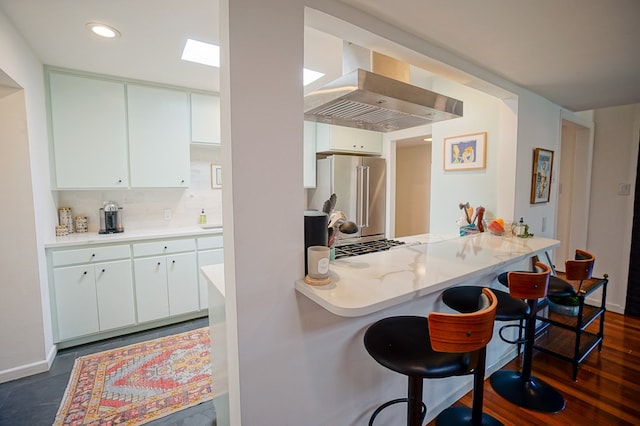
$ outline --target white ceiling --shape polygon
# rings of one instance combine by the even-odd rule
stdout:
[[[640,102],[640,0],[456,0],[341,0],[344,3],[367,12],[431,43],[442,47],[469,61],[574,111]],[[217,2],[213,0],[54,0],[0,0],[0,7],[25,37],[36,53],[45,64],[111,75],[216,91],[218,87],[218,70],[206,66],[182,61],[178,58],[187,38],[217,43]],[[84,28],[87,21],[101,21],[116,26],[123,36],[114,40],[100,40]],[[319,67],[314,45],[306,42],[305,64],[314,69]],[[326,64],[335,70],[336,63]]]

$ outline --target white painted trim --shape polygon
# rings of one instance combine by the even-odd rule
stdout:
[[[21,365],[16,367],[0,371],[0,383],[3,383],[29,376],[40,373],[49,371],[57,353],[57,349],[55,345],[52,345],[49,349],[45,360],[38,361],[33,363]]]

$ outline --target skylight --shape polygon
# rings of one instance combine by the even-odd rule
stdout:
[[[219,46],[191,39],[188,39],[184,48],[181,59],[206,65],[216,67],[220,67],[220,61]]]
[[[220,55],[219,46],[191,39],[188,39],[185,45],[181,58],[183,60],[189,61],[215,67],[220,67]],[[315,81],[325,75],[322,73],[304,68],[303,73],[303,83],[305,86]]]
[[[305,68],[303,70],[303,85],[306,86],[311,83],[317,80],[323,76],[324,76],[324,73],[323,73]]]

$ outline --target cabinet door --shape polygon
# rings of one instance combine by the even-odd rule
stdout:
[[[167,275],[169,306],[170,315],[178,315],[199,310],[198,285],[198,280],[196,256],[195,252],[171,255],[167,256]]]
[[[95,280],[93,265],[81,265],[79,266],[55,268],[53,272],[55,299],[55,308],[58,336],[57,341],[65,340],[98,332],[99,330],[98,313]]]
[[[221,144],[220,118],[220,100],[218,96],[192,93],[191,96],[191,141],[197,143]]]
[[[189,111],[188,94],[185,92],[154,87],[140,86],[129,84],[127,89],[129,128],[129,150],[132,187],[188,187],[190,178],[189,123]]]
[[[303,182],[304,188],[316,188],[316,122],[304,121],[304,129],[303,162]]]
[[[317,152],[340,152],[379,155],[382,155],[382,134],[378,132],[341,126],[337,126],[321,123],[317,123],[316,132],[316,148]]]
[[[169,317],[169,311],[166,260],[164,256],[158,256],[149,258],[135,259],[134,262],[137,316],[138,322],[144,322]]]
[[[123,83],[55,73],[49,73],[51,126],[52,132],[56,188],[127,188],[128,183],[127,140],[125,87]]]
[[[95,275],[99,320],[99,327],[101,331],[122,327],[135,324],[135,314],[132,273],[131,268],[131,260],[122,260],[120,261],[108,262],[95,265]]]
[[[218,249],[208,250],[198,252],[198,265],[200,269],[205,266],[224,263],[223,254],[223,248]],[[202,272],[199,269],[199,287],[200,309],[204,309],[208,308],[208,281]]]

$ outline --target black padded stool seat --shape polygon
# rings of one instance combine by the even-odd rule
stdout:
[[[381,411],[392,404],[407,402],[407,412],[406,425],[411,426],[419,426],[423,424],[426,413],[426,405],[422,402],[423,388],[423,378],[442,378],[474,373],[473,410],[460,407],[452,407],[444,411],[437,417],[436,424],[445,425],[471,424],[478,425],[502,425],[499,421],[488,415],[482,413],[483,387],[486,357],[486,346],[492,336],[497,299],[489,289],[485,289],[482,293],[478,292],[472,312],[465,314],[454,314],[431,312],[428,317],[420,316],[398,316],[381,319],[368,328],[364,336],[364,345],[369,354],[380,364],[385,367],[408,377],[408,397],[389,401],[376,408],[369,421],[370,426]]]
[[[572,285],[566,281],[559,277],[551,275],[549,279],[548,296],[562,297],[571,296],[575,295],[575,291]],[[505,286],[508,286],[507,274],[511,271],[507,271],[498,275],[498,281]],[[531,272],[529,271],[516,271],[519,272]]]
[[[428,321],[426,317],[416,316],[399,316],[382,319],[370,326],[365,335],[364,341],[366,349],[373,358],[382,365],[389,369],[408,376],[419,376],[425,378],[440,378],[468,374],[471,369],[471,358],[469,353],[447,353],[437,352],[432,349],[429,339]],[[427,357],[429,362],[424,362]]]
[[[446,289],[442,294],[443,302],[452,309],[462,313],[469,313],[478,310],[478,301],[483,287],[477,286],[459,286]],[[527,303],[520,299],[513,298],[506,292],[494,289],[490,289],[495,295],[498,302],[495,319],[497,321],[506,321],[519,320],[529,315],[530,309]]]

